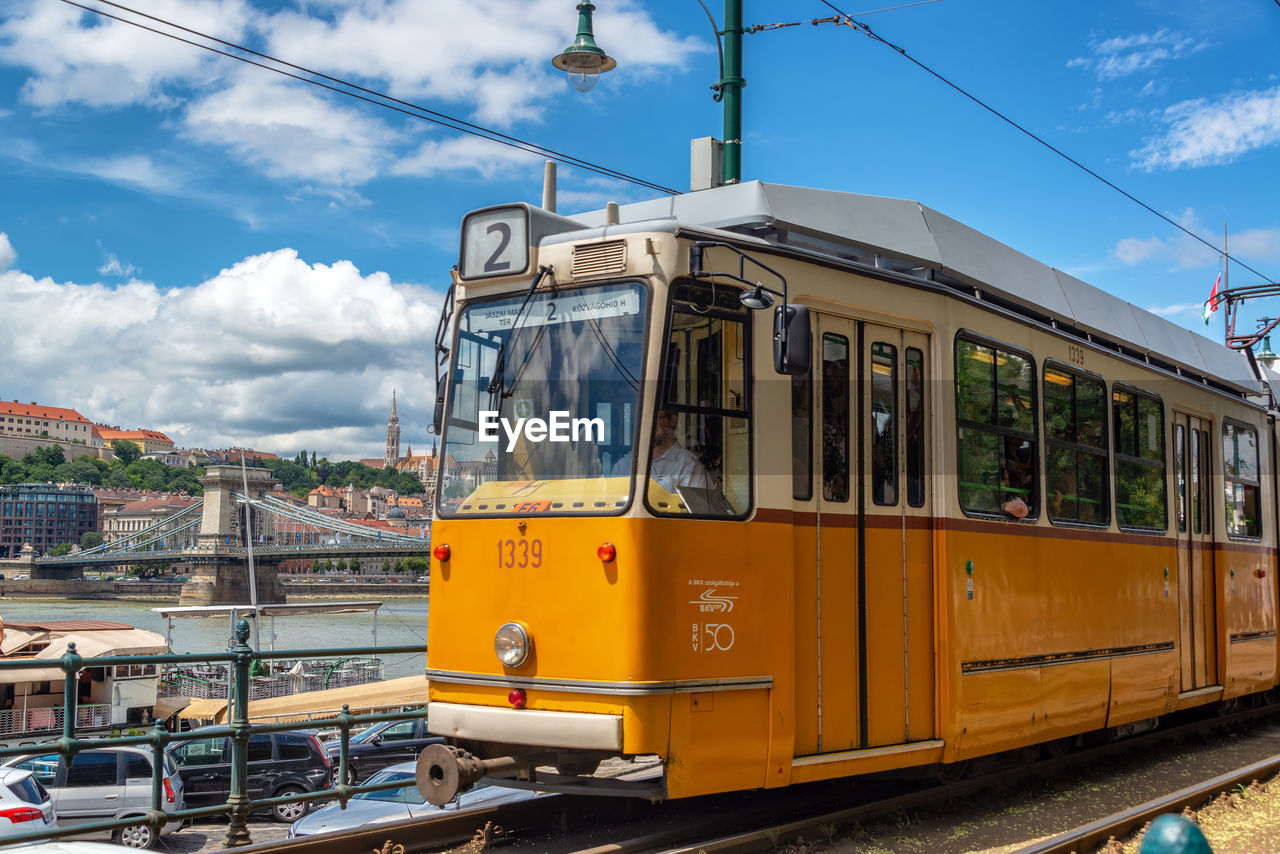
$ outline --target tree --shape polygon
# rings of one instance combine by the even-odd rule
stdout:
[[[334,568],[333,562],[331,558],[326,558],[324,564],[324,569],[326,573],[330,573]]]
[[[137,460],[142,456],[142,451],[135,443],[125,440],[117,439],[110,443],[112,449],[116,457],[124,466],[128,466]]]
[[[345,558],[339,557],[335,566],[336,571],[340,573],[345,573],[348,569],[348,564]]]
[[[49,550],[48,555],[55,556],[59,556],[69,554],[74,544],[68,542],[64,542],[56,545],[56,546]]]
[[[394,572],[397,574],[403,574],[406,568],[404,560],[402,557],[398,557],[395,563],[394,568]]]
[[[311,563],[310,569],[313,574],[320,574],[322,567],[321,563],[317,557]]]
[[[167,565],[161,564],[135,564],[128,571],[128,575],[142,579],[156,578],[163,574],[167,569]]]
[[[415,555],[404,558],[404,565],[406,570],[414,575],[419,577],[426,574],[429,570],[429,564],[426,558],[420,555]]]
[[[382,562],[382,570],[383,574],[389,574],[392,570],[392,566],[391,562],[389,558],[384,558]]]
[[[22,463],[28,467],[39,466],[47,466],[56,468],[66,462],[63,450],[60,445],[39,447],[23,457]]]
[[[101,532],[95,531],[87,531],[81,537],[79,543],[81,549],[84,550],[94,548],[102,544],[104,536]]]
[[[312,450],[310,460],[310,466],[314,468],[317,464],[316,452]]]
[[[79,457],[57,466],[55,470],[55,476],[58,482],[98,485],[102,483],[102,472],[92,461],[83,457]]]

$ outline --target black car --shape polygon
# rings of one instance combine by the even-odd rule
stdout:
[[[333,785],[330,759],[314,735],[302,732],[276,732],[251,735],[248,746],[248,796],[253,799],[271,798],[322,790]],[[187,806],[193,808],[224,804],[229,797],[231,786],[231,741],[223,735],[177,743],[168,747],[167,754],[177,767],[182,778]],[[308,805],[304,803],[277,804],[272,809],[275,819],[284,822],[293,822],[307,813]]]
[[[442,737],[429,735],[426,729],[426,716],[405,720],[380,722],[351,737],[349,744],[348,782],[353,783],[365,779],[377,771],[395,764],[416,760],[420,752],[428,745],[444,742]],[[334,740],[325,744],[336,777],[339,765],[340,741]]]

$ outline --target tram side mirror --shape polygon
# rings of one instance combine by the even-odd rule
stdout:
[[[444,396],[438,396],[435,402],[433,417],[434,434],[438,436],[441,432],[443,423],[444,409]]]
[[[808,309],[805,305],[779,305],[775,310],[774,323],[773,350],[775,371],[780,374],[789,375],[803,375],[809,372],[811,365],[812,342]]]

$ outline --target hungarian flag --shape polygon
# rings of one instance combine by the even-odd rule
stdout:
[[[1205,324],[1208,325],[1212,314],[1217,310],[1219,300],[1219,289],[1222,277],[1220,272],[1215,280],[1211,293],[1202,310],[1202,318]]]

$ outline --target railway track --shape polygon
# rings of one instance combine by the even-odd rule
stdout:
[[[944,784],[923,783],[889,775],[778,790],[721,795],[654,806],[639,801],[564,795],[552,800],[542,800],[318,836],[251,846],[245,852],[340,854],[358,851],[401,851],[408,854],[446,849],[470,843],[473,850],[494,846],[580,854],[638,854],[642,852],[757,852],[800,841],[834,842],[856,828],[984,796],[994,790],[1018,790],[1131,753],[1181,740],[1197,739],[1215,730],[1269,723],[1277,719],[1274,709],[1261,709],[1185,724],[1027,764],[1014,765],[1016,757],[996,757],[972,777]],[[1088,851],[1111,836],[1122,837],[1158,814],[1200,804],[1224,790],[1280,771],[1280,754],[1174,792],[1023,848],[1027,854]],[[1034,831],[1004,844],[1038,836]]]

